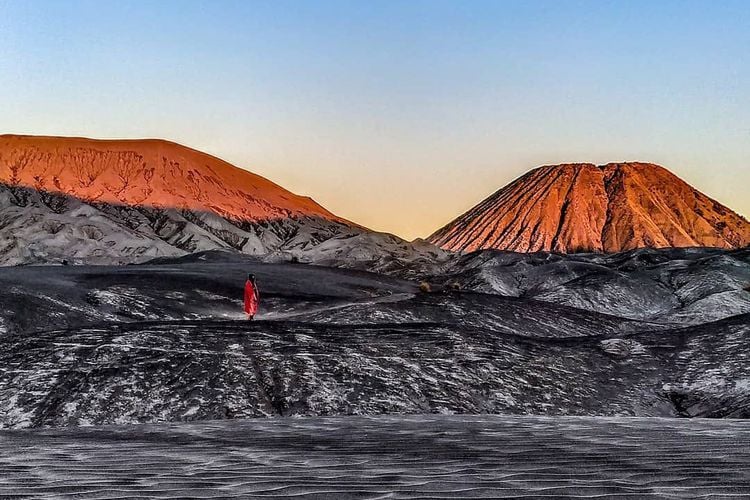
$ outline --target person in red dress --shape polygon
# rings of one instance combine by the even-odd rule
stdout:
[[[244,289],[244,310],[249,320],[252,320],[258,311],[259,299],[259,293],[254,274],[249,274]]]

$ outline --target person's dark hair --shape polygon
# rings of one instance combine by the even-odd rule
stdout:
[[[253,283],[255,280],[255,275],[251,273],[249,274],[248,275],[248,280],[252,281]]]

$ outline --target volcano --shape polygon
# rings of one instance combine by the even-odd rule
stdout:
[[[84,138],[72,138],[4,135],[0,137],[0,182],[14,186],[20,186],[72,196],[84,201],[159,208],[172,208],[213,213],[227,218],[245,222],[294,217],[318,217],[343,223],[348,222],[332,214],[310,198],[296,195],[266,179],[202,152],[168,141],[157,139],[135,140],[96,140]]]
[[[337,255],[359,255],[362,259],[377,259],[390,249],[413,249],[409,244],[391,235],[376,233],[335,215],[308,197],[296,195],[269,180],[202,152],[166,140],[98,140],[78,138],[2,135],[0,140],[0,264],[7,265],[69,261],[73,263],[118,264],[140,262],[159,257],[173,257],[206,250],[224,249],[252,255],[288,259],[305,258],[310,261],[330,260]],[[440,251],[430,245],[428,251]]]
[[[495,249],[522,252],[549,251],[565,253],[592,252],[612,253],[639,248],[698,247],[737,248],[750,245],[750,223],[741,216],[695,189],[663,167],[654,164],[629,162],[599,166],[592,164],[567,164],[538,167],[498,191],[429,237],[428,241],[445,249],[455,251],[472,251],[484,249]]]

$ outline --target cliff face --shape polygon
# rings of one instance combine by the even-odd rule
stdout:
[[[497,249],[523,252],[546,251],[569,253],[584,251],[615,252],[645,247],[706,247],[735,248],[750,245],[750,223],[729,209],[693,188],[663,167],[646,163],[612,163],[602,166],[587,164],[567,164],[537,168],[501,189],[482,202],[429,237],[429,241],[446,249],[458,251],[472,251],[482,249]]]

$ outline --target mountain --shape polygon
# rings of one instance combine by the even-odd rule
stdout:
[[[368,262],[404,258],[440,256],[441,251],[423,243],[416,247],[393,236],[370,231],[331,213],[310,198],[297,195],[266,179],[207,154],[164,140],[98,140],[76,138],[2,135],[0,142],[0,264],[48,263],[68,260],[78,263],[121,264],[215,249],[226,249],[272,259],[329,260],[337,255],[359,255]],[[372,255],[371,240],[376,240],[377,255]],[[322,242],[328,242],[325,248],[317,248]]]
[[[603,252],[610,253],[639,248],[697,247],[739,248],[750,244],[750,223],[741,216],[695,189],[661,166],[647,163],[612,163],[601,166],[583,163],[540,167],[529,172],[498,191],[429,237],[429,242],[453,251],[473,251],[481,249],[496,249],[523,252],[550,251],[566,253],[587,252]]]
[[[156,139],[138,140],[95,140],[83,138],[70,138],[2,135],[0,139],[0,182],[64,194],[87,201],[134,206],[183,209],[201,212],[211,212],[226,218],[246,222],[298,217],[318,217],[347,224],[345,220],[335,216],[308,197],[298,196],[264,178],[204,153],[170,142]]]

